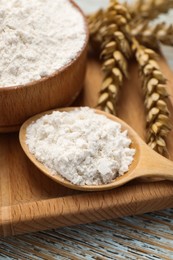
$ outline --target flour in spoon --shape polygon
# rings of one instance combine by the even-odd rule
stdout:
[[[17,85],[29,83],[50,75],[69,63],[76,58],[78,54],[84,46],[86,38],[86,31],[84,19],[80,12],[67,0],[0,0],[0,52],[1,56],[0,61],[0,87],[16,86]]]
[[[109,119],[106,116],[97,114],[92,109],[85,107],[69,112],[61,112],[55,111],[51,114],[42,117],[27,127],[26,136],[26,142],[31,153],[50,170],[53,175],[59,174],[74,184],[79,185],[97,185],[110,183],[112,180],[128,171],[129,167],[133,160],[135,150],[129,147],[131,143],[131,141],[127,135],[127,131],[122,132],[120,124]]]

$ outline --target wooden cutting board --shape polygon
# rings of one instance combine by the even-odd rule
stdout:
[[[18,139],[18,132],[11,134],[0,134],[0,236],[9,236],[18,234],[43,230],[65,226],[91,222],[123,216],[140,214],[146,212],[153,211],[169,207],[173,207],[173,182],[164,181],[154,182],[156,181],[148,182],[136,181],[119,188],[110,191],[98,192],[85,192],[74,191],[61,186],[39,172],[39,170],[27,159],[20,146]],[[145,139],[145,117],[140,82],[136,65],[132,62],[130,65],[130,79],[126,81],[122,89],[118,105],[118,115],[136,130],[143,139]],[[100,66],[94,59],[89,58],[87,72],[84,89],[77,101],[75,105],[86,105],[92,107],[96,105],[97,99],[102,77]],[[160,57],[160,64],[163,71],[168,80],[168,90],[170,95],[169,104],[173,123],[173,75],[163,59]],[[173,132],[171,132],[167,139],[170,158],[173,161]]]

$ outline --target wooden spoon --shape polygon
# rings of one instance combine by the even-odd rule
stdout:
[[[116,117],[99,110],[95,110],[96,113],[101,114],[106,116],[110,119],[121,124],[122,126],[122,131],[127,129],[129,138],[133,141],[131,147],[136,149],[136,153],[134,157],[134,160],[130,166],[128,172],[122,176],[115,179],[109,184],[84,186],[75,185],[69,181],[65,179],[60,175],[54,176],[51,173],[48,168],[38,161],[33,154],[31,154],[25,141],[26,139],[26,128],[34,121],[46,114],[49,114],[56,110],[52,110],[37,115],[27,120],[22,126],[20,130],[19,137],[21,145],[25,153],[32,162],[46,175],[58,183],[72,189],[86,191],[98,191],[112,189],[123,185],[135,179],[143,177],[157,177],[162,178],[166,180],[173,180],[173,162],[156,153],[152,149],[148,147],[145,143],[131,127],[123,121]],[[56,109],[59,111],[71,111],[75,108],[69,107],[71,108]]]

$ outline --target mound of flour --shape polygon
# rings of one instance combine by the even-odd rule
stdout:
[[[108,183],[110,182],[118,176],[123,175],[128,169],[133,160],[133,158],[136,150],[129,148],[131,141],[127,136],[127,131],[121,132],[121,125],[113,121],[102,115],[98,115],[91,109],[85,107],[69,112],[58,112],[56,111],[49,115],[46,115],[42,117],[28,126],[26,134],[26,142],[31,153],[51,171],[53,175],[60,174],[65,178],[71,182],[78,185],[96,185]]]
[[[74,59],[83,47],[86,39],[85,23],[81,14],[68,0],[0,0],[0,51],[1,55],[0,62],[0,87],[20,85],[40,79],[53,73],[69,63]]]

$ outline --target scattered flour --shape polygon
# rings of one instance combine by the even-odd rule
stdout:
[[[71,182],[77,185],[96,185],[108,183],[118,176],[124,174],[128,169],[133,160],[133,158],[136,150],[129,148],[131,141],[127,136],[127,131],[121,132],[121,125],[113,121],[102,115],[98,115],[92,109],[85,107],[69,112],[60,112],[54,111],[52,114],[43,116],[35,122],[28,126],[26,136],[26,142],[31,153],[51,171],[53,175],[60,174]]]
[[[0,0],[0,51],[1,55],[0,64],[0,86],[3,87],[12,86],[29,83],[34,80],[38,80],[53,73],[69,63],[74,59],[83,47],[85,42],[86,36],[85,25],[84,20],[80,12],[67,0]]]

